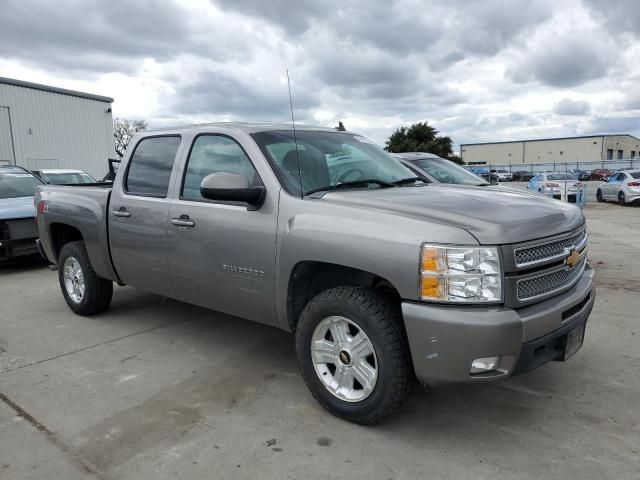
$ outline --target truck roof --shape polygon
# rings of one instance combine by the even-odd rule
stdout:
[[[196,124],[163,128],[159,129],[147,130],[139,132],[145,135],[150,133],[159,132],[185,132],[195,130],[200,130],[204,127],[216,127],[241,131],[247,133],[254,133],[267,131],[280,130],[293,131],[293,126],[289,123],[271,123],[249,122],[212,122],[209,123]],[[334,128],[304,125],[296,125],[296,130],[301,131],[319,131],[343,133],[338,131]]]

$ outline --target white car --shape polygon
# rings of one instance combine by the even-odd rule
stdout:
[[[513,180],[513,176],[511,172],[506,169],[492,169],[491,172],[492,173],[496,174],[498,177],[498,181],[511,181]]]
[[[640,169],[632,170],[619,171],[608,178],[608,180],[600,185],[596,193],[597,200],[600,202],[607,200],[617,201],[621,205],[625,205],[640,200]]]
[[[533,177],[529,182],[528,189],[549,195],[557,199],[561,198],[562,193],[566,191],[567,201],[575,201],[577,189],[581,183],[576,176],[568,173],[550,172],[542,172]]]
[[[64,185],[75,184],[80,184],[97,183],[96,179],[91,176],[83,170],[73,169],[43,169],[39,170],[33,170],[32,173],[48,184]]]

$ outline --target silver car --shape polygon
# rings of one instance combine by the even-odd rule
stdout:
[[[565,193],[569,201],[575,201],[578,187],[581,184],[576,176],[568,173],[556,172],[541,172],[530,180],[527,188],[532,191],[535,191],[549,195],[556,199],[561,199],[562,193]]]
[[[508,170],[503,168],[500,168],[496,169],[492,169],[491,172],[497,174],[499,182],[500,181],[513,181],[513,174]]]
[[[430,153],[420,152],[393,153],[393,155],[404,165],[417,175],[430,182],[454,184],[476,186],[489,185],[489,183],[481,177],[463,168],[451,161]]]
[[[607,181],[601,184],[598,188],[596,195],[598,201],[602,202],[606,200],[616,201],[621,205],[625,205],[640,200],[640,169],[630,170],[620,171],[609,177]]]

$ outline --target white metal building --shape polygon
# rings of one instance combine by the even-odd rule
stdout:
[[[640,158],[640,139],[628,134],[608,134],[587,136],[499,142],[471,144],[461,144],[461,157],[468,164],[491,164],[496,165],[577,162],[629,159]]]
[[[83,169],[99,179],[106,173],[108,167],[107,159],[115,157],[114,146],[111,102],[112,98],[6,78],[0,77],[0,164],[16,164],[30,169],[55,168],[74,168]]]

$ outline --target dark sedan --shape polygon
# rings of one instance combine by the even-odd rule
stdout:
[[[513,174],[513,181],[529,182],[536,174],[532,172],[523,170],[519,170],[521,171],[514,171]]]

